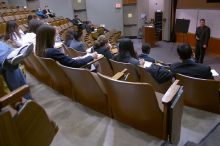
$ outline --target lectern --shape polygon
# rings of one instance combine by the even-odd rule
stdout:
[[[155,28],[152,26],[144,26],[143,29],[144,33],[143,37],[144,35],[143,40],[143,42],[145,42],[149,44],[151,48],[152,47],[155,47],[156,38],[155,37]]]

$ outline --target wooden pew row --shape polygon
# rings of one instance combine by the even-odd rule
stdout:
[[[49,119],[44,109],[34,101],[27,101],[23,106],[16,114],[12,115],[10,108],[8,107],[9,105],[21,100],[21,97],[25,95],[29,90],[28,86],[26,85],[25,85],[21,87],[5,96],[0,98],[0,145],[3,146],[13,146],[22,146],[27,145],[34,146],[45,145],[49,145],[52,141],[58,130],[58,128],[54,122]]]

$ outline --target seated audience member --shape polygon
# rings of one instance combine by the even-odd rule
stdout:
[[[74,31],[73,35],[73,39],[70,44],[70,48],[72,48],[78,51],[85,52],[86,48],[85,49],[85,44],[81,41],[82,39],[82,31]]]
[[[39,7],[36,12],[36,15],[43,19],[47,18],[49,17],[45,14],[43,12]]]
[[[42,12],[44,12],[42,13],[52,18],[55,17],[55,13],[54,13],[49,9],[47,5],[46,5]]]
[[[41,57],[51,58],[66,66],[73,67],[80,67],[97,58],[97,53],[95,52],[92,54],[84,56],[83,58],[75,59],[65,55],[58,49],[54,49],[56,31],[54,27],[44,24],[37,29],[36,38],[36,54]]]
[[[24,40],[24,44],[27,43],[33,43],[35,49],[36,41],[36,32],[37,28],[44,24],[42,21],[36,19],[32,19],[31,21],[30,19],[29,25],[29,29],[27,33],[23,36],[22,37],[23,42]]]
[[[99,54],[101,54],[108,59],[111,59],[115,56],[111,53],[110,49],[111,49],[110,43],[109,45],[108,40],[104,35],[100,35],[95,42],[93,47],[92,50],[93,51],[95,51]]]
[[[64,43],[67,47],[71,47],[70,46],[71,41],[74,39],[74,30],[72,29],[67,29],[64,33]]]
[[[137,57],[143,59],[146,61],[150,62],[155,63],[155,59],[150,57],[149,55],[150,53],[150,49],[151,49],[149,45],[147,43],[143,43],[145,44],[142,44],[142,54],[141,54]]]
[[[135,53],[133,43],[131,40],[132,39],[125,38],[123,40],[122,38],[119,42],[119,54],[114,57],[114,60],[119,62],[130,63],[136,65],[143,65],[144,63],[144,61],[142,60],[138,60],[136,55],[136,51]]]
[[[33,44],[30,44],[17,49],[13,49],[4,43],[0,41],[0,74],[2,74],[7,85],[10,91],[13,91],[22,86],[26,84],[26,80],[22,72],[18,66],[18,64],[32,52],[33,48]],[[23,97],[26,99],[32,99],[30,92]]]
[[[178,46],[177,51],[178,54],[182,62],[180,62],[172,64],[170,68],[171,70],[174,74],[178,73],[189,76],[198,78],[207,79],[213,79],[213,78],[210,67],[202,64],[196,63],[195,62],[195,61],[191,59],[192,53],[192,49],[189,44],[184,44],[180,46]]]
[[[90,22],[92,21],[87,21],[85,27],[85,28],[88,34],[89,33],[90,33],[94,31],[95,29],[92,23]]]
[[[19,27],[15,20],[11,20],[7,22],[6,25],[6,32],[4,37],[4,41],[9,45],[14,48],[18,48],[24,45],[22,40],[22,36],[24,35],[23,31],[20,29],[19,28]]]

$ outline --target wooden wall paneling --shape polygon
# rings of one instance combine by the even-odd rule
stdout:
[[[208,0],[179,0],[177,7],[179,9],[220,9],[220,3],[209,3],[205,2]]]
[[[187,36],[182,33],[176,33],[176,42],[181,43],[186,43],[188,42],[194,49],[196,44],[195,38],[195,34],[193,33],[188,33]],[[208,47],[206,51],[207,51],[207,53],[215,55],[220,56],[220,48],[219,50],[220,43],[220,39],[218,38],[211,37],[209,41]],[[187,42],[187,38],[188,36],[188,40]]]

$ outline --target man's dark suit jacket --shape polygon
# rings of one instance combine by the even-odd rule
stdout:
[[[93,60],[93,57],[92,56],[88,56],[84,58],[80,59],[72,59],[72,58],[67,56],[61,52],[57,49],[53,48],[48,48],[46,52],[46,56],[44,57],[51,58],[57,61],[63,65],[71,67],[78,68],[82,66],[87,64],[89,62]]]
[[[170,68],[172,73],[176,74],[179,73],[185,75],[198,78],[207,79],[213,79],[213,78],[210,67],[203,64],[197,63],[196,63],[192,60],[190,59],[186,59],[188,60],[185,60],[181,63],[176,63],[172,64]]]
[[[106,57],[108,59],[113,59],[114,56],[108,48],[104,47],[99,47],[101,48],[94,48],[93,51],[95,51],[99,54],[105,55],[103,56]]]
[[[197,45],[203,46],[204,45],[208,46],[208,42],[210,37],[210,28],[206,26],[202,27],[204,28],[200,27],[197,27],[196,32],[196,36],[200,39],[198,40],[197,41]]]
[[[141,53],[143,54],[141,54],[137,57],[143,59],[146,61],[150,62],[155,63],[155,59],[151,58],[148,54]]]

